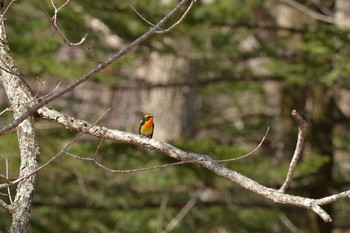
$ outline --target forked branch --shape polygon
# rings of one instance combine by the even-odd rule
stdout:
[[[76,119],[70,116],[65,115],[54,110],[44,107],[38,111],[39,115],[43,118],[57,123],[67,128],[77,131],[84,131],[89,134],[104,140],[108,140],[138,145],[151,150],[159,152],[172,158],[185,163],[188,161],[196,161],[195,163],[209,170],[217,175],[236,183],[242,187],[274,202],[284,204],[310,209],[320,216],[326,223],[332,221],[331,217],[323,210],[321,206],[349,197],[350,191],[343,192],[335,195],[319,199],[315,199],[292,195],[284,193],[279,190],[266,187],[251,179],[235,171],[229,169],[212,159],[207,155],[188,152],[184,151],[169,144],[130,133],[122,131],[110,129],[102,126],[92,126],[88,122]],[[299,125],[301,118],[297,113],[293,111],[293,114]],[[298,144],[296,154],[299,154],[302,146],[302,140]],[[303,135],[306,129],[306,125],[300,124]],[[293,172],[289,172],[290,178]]]

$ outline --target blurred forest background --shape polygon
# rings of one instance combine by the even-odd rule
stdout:
[[[269,126],[270,131],[261,149],[249,158],[224,165],[268,186],[278,188],[283,182],[296,144],[297,126],[290,114],[294,108],[307,120],[309,127],[305,148],[289,193],[316,198],[350,188],[350,148],[350,21],[350,3],[346,0],[245,0],[199,0],[182,23],[169,33],[154,36],[92,79],[49,106],[78,118],[93,122],[108,109],[113,108],[99,124],[107,127],[137,133],[138,124],[144,113],[156,114],[154,139],[168,142],[185,150],[207,154],[216,159],[238,157],[256,148]],[[294,207],[275,205],[194,165],[182,165],[139,173],[121,174],[108,173],[88,162],[64,156],[39,173],[28,232],[163,232],[170,232],[168,225],[186,204],[192,206],[171,232],[302,232],[343,233],[350,232],[350,201],[342,201],[325,208],[335,221],[325,224],[316,214]],[[155,23],[177,3],[173,0],[114,0],[108,1],[72,0],[58,13],[58,26],[70,41],[77,42],[87,33],[88,48],[84,46],[68,47],[60,38],[43,12],[42,7],[53,16],[51,1],[45,0],[41,5],[34,1],[15,1],[6,14],[7,33],[13,58],[30,85],[42,95],[51,92],[59,82],[66,83],[75,79],[145,32],[151,26],[131,9],[130,4],[148,21]],[[105,141],[98,150],[98,160],[111,169],[129,169],[145,167],[174,162],[164,156],[135,146]],[[52,157],[77,134],[52,123],[38,119],[35,124],[41,149],[41,164]],[[0,139],[0,155],[10,161],[10,175],[16,178],[18,169],[18,147],[14,131]],[[84,135],[70,150],[76,154],[93,157],[100,140]],[[0,208],[0,232],[7,232],[11,223],[11,216]],[[5,109],[9,103],[1,86],[1,109]],[[1,126],[12,120],[12,113],[5,113],[0,120]],[[0,165],[1,173],[5,173],[5,162],[1,158]],[[58,7],[65,1],[55,1]]]

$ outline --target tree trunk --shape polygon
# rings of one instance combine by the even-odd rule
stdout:
[[[350,28],[350,1],[348,0],[336,0],[335,9],[335,21],[336,25],[340,28]]]
[[[331,192],[333,185],[332,171],[333,163],[333,140],[332,142],[333,121],[332,110],[334,105],[332,99],[327,92],[327,88],[320,86],[314,86],[311,91],[312,93],[312,102],[311,123],[311,136],[310,134],[312,150],[317,153],[317,155],[327,159],[327,160],[320,168],[315,176],[315,179],[310,192],[312,198],[321,198],[332,194]],[[331,233],[333,227],[332,223],[326,223],[319,218],[317,218],[318,232],[323,233]],[[333,214],[333,209],[331,204],[324,207],[325,211],[332,216]]]
[[[291,118],[290,114],[293,109],[295,109],[303,115],[305,111],[306,95],[306,89],[304,85],[292,84],[287,81],[282,85],[281,90],[280,111],[276,122],[277,130],[275,141],[276,149],[276,156],[274,162],[276,164],[283,160],[287,159],[289,161],[293,154],[295,148],[295,144],[297,140],[297,128],[295,127],[295,123]],[[277,24],[283,27],[289,27],[298,29],[303,27],[304,23],[303,13],[300,12],[293,8],[283,4],[278,4],[276,11],[276,18]],[[285,47],[285,56],[290,57],[299,52],[299,46],[303,39],[302,34],[287,32],[281,32],[282,33],[289,38],[286,42]],[[293,61],[292,57],[288,63],[295,63],[298,61]]]
[[[0,52],[1,62],[0,79],[2,82],[14,113],[14,118],[17,118],[21,115],[31,106],[36,103],[30,90],[23,78],[19,75],[12,59],[9,54],[9,49],[6,37],[4,22],[2,21],[0,27]],[[32,175],[18,184],[14,201],[9,207],[13,220],[10,231],[12,233],[27,232],[27,228],[31,207],[32,197],[33,195],[36,176]],[[22,177],[32,173],[37,168],[38,164],[39,148],[36,139],[35,133],[32,122],[32,119],[27,119],[17,126],[17,132],[20,151],[20,167],[19,176]]]
[[[142,91],[140,99],[141,108],[144,114],[149,113],[155,114],[155,131],[153,137],[159,140],[166,141],[179,139],[182,134],[183,114],[184,106],[184,96],[182,90],[172,87],[158,88]],[[161,83],[163,84],[174,83],[182,80],[182,79],[188,72],[188,65],[185,59],[177,57],[171,54],[161,54],[153,51],[150,55],[149,62],[146,66],[145,73],[141,76],[152,84],[157,84]]]

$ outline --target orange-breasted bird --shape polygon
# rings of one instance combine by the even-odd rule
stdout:
[[[149,137],[147,138],[152,138],[154,129],[154,118],[155,116],[151,114],[145,114],[139,125],[139,134],[145,136]]]

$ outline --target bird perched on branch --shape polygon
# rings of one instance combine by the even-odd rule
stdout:
[[[152,138],[154,129],[154,118],[155,116],[151,114],[145,114],[139,125],[139,134],[145,136],[149,137],[147,138]]]

